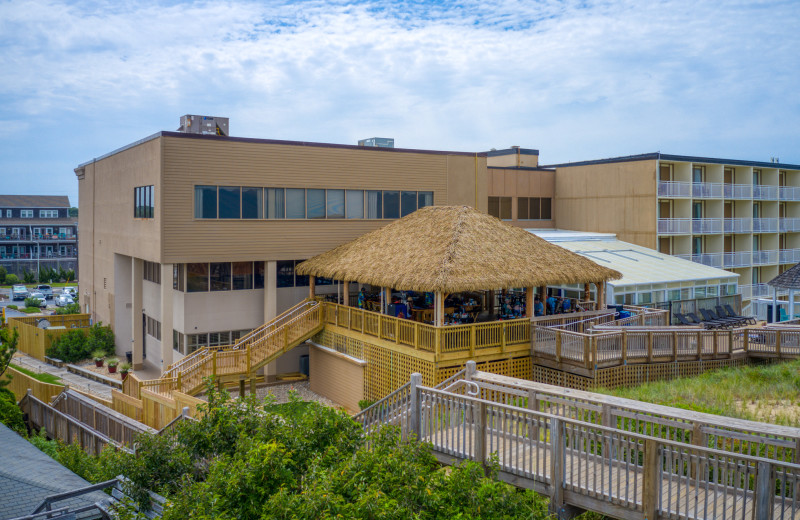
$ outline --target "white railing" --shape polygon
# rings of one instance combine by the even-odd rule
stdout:
[[[753,259],[752,261],[753,265],[769,265],[778,263],[778,250],[759,250],[757,251],[753,251]]]
[[[800,218],[780,218],[779,221],[779,228],[780,232],[791,232],[800,231]]]
[[[686,182],[664,181],[660,181],[658,185],[658,196],[663,197],[691,197],[692,191],[691,183]]]
[[[774,232],[778,231],[778,218],[754,218],[752,222],[753,224],[753,233]]]
[[[722,233],[722,219],[716,218],[701,218],[699,219],[692,219],[692,232],[696,234],[713,233]]]
[[[691,255],[691,261],[704,265],[712,267],[722,267],[723,261],[723,253],[703,253],[701,254],[695,254]]]
[[[722,183],[692,183],[692,194],[694,198],[721,198],[723,193]]]
[[[752,198],[752,185],[746,184],[724,184],[724,197],[727,199],[744,199],[748,200]]]
[[[800,201],[800,187],[782,186],[779,189],[780,200],[796,201]]]
[[[753,185],[753,199],[760,200],[774,200],[778,199],[778,186],[764,185]]]
[[[771,287],[766,284],[754,284],[750,285],[739,285],[739,289],[743,300],[748,299],[766,297],[771,295],[772,291]]]
[[[752,230],[752,222],[750,218],[724,218],[723,223],[724,233],[750,233]]]
[[[691,234],[691,219],[686,218],[674,219],[665,218],[667,219],[658,219],[658,234]]]
[[[797,248],[793,249],[781,249],[779,252],[779,263],[783,264],[796,263],[800,262],[800,249]]]
[[[738,267],[749,267],[752,263],[751,251],[740,251],[738,252],[727,252],[723,254],[723,267],[727,268]]]

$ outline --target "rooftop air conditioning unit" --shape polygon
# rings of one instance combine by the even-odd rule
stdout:
[[[180,120],[180,125],[179,132],[207,135],[229,136],[229,118],[208,116],[192,115],[183,115]]]

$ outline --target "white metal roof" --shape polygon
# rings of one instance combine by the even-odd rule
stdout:
[[[530,232],[544,239],[588,258],[602,265],[613,268],[624,275],[622,279],[607,282],[612,286],[655,284],[709,280],[726,280],[720,283],[738,283],[738,274],[683,259],[617,239],[615,234],[546,229],[526,229]]]

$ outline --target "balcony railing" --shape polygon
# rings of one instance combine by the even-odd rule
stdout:
[[[751,285],[739,285],[739,289],[742,295],[742,299],[745,300],[755,298],[766,297],[772,295],[772,288],[766,284],[753,284]]]
[[[687,198],[692,196],[692,184],[687,182],[664,181],[660,181],[658,185],[658,196],[663,197],[685,197]]]
[[[800,218],[780,218],[779,221],[779,226],[780,232],[791,232],[800,231]]]
[[[727,233],[750,233],[752,229],[752,223],[750,218],[727,218],[723,220],[724,232]]]
[[[778,218],[755,218],[752,220],[753,228],[753,233],[778,232]]]
[[[753,256],[753,265],[769,265],[778,263],[778,250],[759,250],[752,252]]]
[[[780,200],[785,201],[800,201],[800,187],[782,186],[779,189]]]
[[[769,185],[753,185],[753,199],[760,200],[778,200],[778,187]]]
[[[658,220],[658,233],[667,235],[674,234],[690,234],[692,228],[691,219],[686,218],[674,219],[667,218]]]
[[[716,218],[703,218],[699,219],[692,219],[692,233],[697,234],[718,233],[722,233],[722,219]]]
[[[28,234],[12,234],[0,236],[0,244],[3,241],[14,241],[18,242],[21,241],[30,242],[43,241],[41,242],[50,241],[72,241],[76,240],[76,235],[65,234],[34,235],[32,236]]]
[[[752,265],[751,251],[740,251],[738,252],[729,252],[723,253],[723,267],[727,268],[742,267],[748,267]]]
[[[752,198],[752,185],[748,184],[724,184],[723,187],[724,197],[727,199],[743,199],[748,200]]]
[[[723,193],[722,183],[692,183],[692,196],[695,198],[721,198]]]
[[[779,262],[782,264],[793,264],[800,263],[800,248],[793,249],[781,249],[779,252]]]

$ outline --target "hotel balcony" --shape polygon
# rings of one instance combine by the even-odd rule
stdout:
[[[692,196],[692,184],[687,182],[660,181],[658,185],[658,197],[672,197],[674,198],[679,197],[688,198]]]
[[[753,185],[753,200],[778,200],[778,186],[764,185]]]
[[[685,218],[675,219],[663,218],[658,220],[658,234],[665,235],[669,235],[690,234],[692,227],[691,219]]]
[[[727,199],[739,199],[748,200],[752,198],[752,185],[748,184],[724,184],[723,187],[724,197]]]
[[[780,232],[791,232],[800,231],[800,218],[783,218],[779,220],[779,226]]]
[[[724,219],[714,218],[703,218],[699,219],[692,219],[692,234],[698,234],[721,233],[723,228],[722,221]]]
[[[779,263],[784,264],[793,264],[800,263],[800,248],[793,249],[781,249],[779,252]]]
[[[737,252],[729,252],[723,253],[723,267],[726,268],[747,267],[751,266],[752,259],[750,251],[739,251]]]
[[[725,234],[726,233],[750,233],[752,230],[752,223],[750,218],[725,218],[723,224]]]
[[[723,185],[720,183],[692,183],[692,196],[695,198],[721,198],[723,193]]]
[[[751,299],[752,298],[767,297],[772,295],[772,288],[766,284],[761,284],[743,285],[739,285],[739,289],[743,300]]]
[[[754,218],[752,221],[754,233],[774,233],[778,231],[778,218]]]
[[[753,251],[752,253],[753,257],[752,262],[753,265],[770,265],[778,263],[778,250],[760,250],[758,251]]]
[[[782,186],[779,189],[780,200],[785,201],[800,201],[800,187]]]

